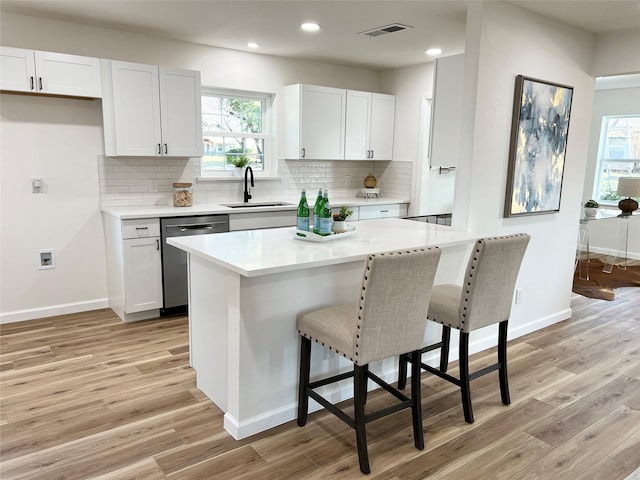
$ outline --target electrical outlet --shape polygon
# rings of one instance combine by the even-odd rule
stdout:
[[[521,304],[523,301],[523,289],[516,289],[515,294],[515,304]]]
[[[345,178],[345,186],[350,186],[351,184],[351,177],[350,175],[346,175]]]
[[[55,257],[54,253],[55,253],[53,249],[44,249],[38,251],[39,257],[38,270],[50,269],[55,269]]]
[[[43,185],[42,178],[33,178],[32,181],[32,193],[36,194],[38,193],[42,193],[42,187]]]
[[[149,180],[148,183],[148,188],[150,193],[157,193],[158,191],[158,184],[157,180]]]

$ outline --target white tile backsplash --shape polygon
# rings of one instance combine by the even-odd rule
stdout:
[[[199,180],[200,158],[176,159],[158,158],[110,157],[98,156],[98,166],[101,206],[128,206],[169,205],[172,200],[172,182],[193,182],[194,203],[216,203],[242,201],[244,186],[243,179]],[[314,197],[319,188],[328,188],[330,197],[359,198],[364,179],[370,172],[377,178],[382,197],[410,199],[412,168],[412,162],[400,161],[385,162],[363,161],[330,161],[278,160],[278,178],[255,178],[255,186],[252,190],[253,201],[297,201],[302,188],[306,188],[308,196]]]

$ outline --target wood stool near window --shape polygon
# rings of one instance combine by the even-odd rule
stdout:
[[[516,281],[524,254],[530,239],[528,234],[515,234],[500,237],[484,238],[477,241],[468,262],[463,285],[434,285],[428,309],[428,319],[443,324],[442,341],[423,348],[421,353],[440,348],[440,362],[439,369],[420,363],[422,368],[460,387],[465,420],[469,423],[474,423],[470,390],[470,381],[498,369],[502,404],[509,405],[510,401],[507,373],[507,328]],[[468,354],[469,350],[469,332],[495,323],[499,323],[498,342],[498,362],[469,374]],[[460,331],[459,346],[459,379],[447,374],[450,337],[451,327]],[[400,356],[398,386],[402,390],[406,386],[407,362],[413,362],[408,355]]]
[[[298,425],[305,426],[307,419],[309,396],[355,430],[360,469],[364,473],[370,473],[365,424],[405,408],[412,408],[414,445],[421,451],[424,447],[420,401],[420,355],[426,326],[427,310],[433,282],[441,252],[437,247],[372,254],[366,259],[359,300],[354,304],[335,306],[298,315],[297,324],[301,339],[300,377],[299,384]],[[407,353],[413,360],[411,390],[410,398],[385,382],[369,370],[369,363]],[[311,339],[354,363],[353,371],[310,382]],[[314,389],[352,377],[354,378],[354,418],[348,415],[317,393]],[[367,385],[369,378],[398,398],[399,402],[375,412],[365,412]]]

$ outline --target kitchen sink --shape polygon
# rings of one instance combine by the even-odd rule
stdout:
[[[231,208],[248,208],[267,207],[290,206],[295,206],[291,203],[279,202],[262,202],[248,203],[238,202],[236,203],[230,203],[220,204],[223,206]]]

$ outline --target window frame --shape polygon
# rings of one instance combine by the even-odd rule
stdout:
[[[596,167],[593,186],[593,194],[592,198],[596,199],[601,205],[605,206],[616,207],[619,201],[622,197],[616,196],[616,199],[603,199],[602,196],[607,194],[601,188],[602,183],[605,181],[603,177],[604,171],[605,164],[631,164],[631,169],[629,173],[617,176],[617,178],[624,177],[640,177],[640,172],[636,172],[634,168],[636,164],[640,164],[640,158],[618,158],[604,157],[608,152],[608,134],[610,130],[608,127],[609,120],[621,118],[634,118],[640,121],[640,114],[625,114],[621,115],[606,115],[602,117],[600,131]]]
[[[242,132],[213,132],[218,136],[230,136],[237,137],[240,135],[246,138],[259,138],[263,139],[263,170],[253,170],[254,176],[259,177],[273,177],[277,176],[277,162],[275,159],[275,139],[273,125],[273,105],[274,97],[273,93],[249,91],[202,86],[201,97],[222,97],[246,100],[259,100],[263,103],[262,134],[249,134]],[[200,160],[199,173],[199,179],[208,180],[235,178],[233,170],[227,170],[205,171],[204,166],[205,151],[203,142],[202,156]],[[203,126],[203,141],[205,136],[213,136],[210,131],[206,131]],[[203,111],[203,121],[205,112]]]

